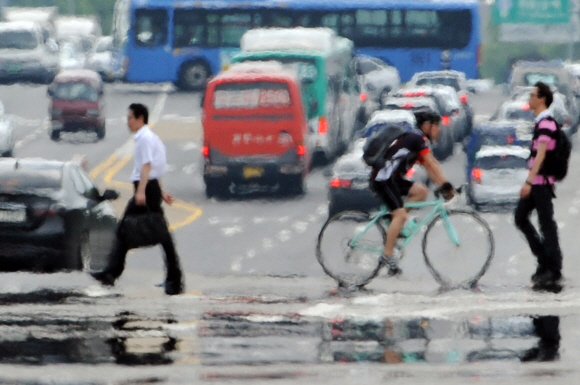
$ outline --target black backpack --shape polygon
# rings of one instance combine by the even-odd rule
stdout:
[[[570,140],[561,128],[560,124],[552,118],[546,118],[549,120],[555,122],[557,129],[553,136],[556,141],[556,145],[554,149],[546,152],[546,157],[539,172],[540,175],[553,176],[557,182],[564,179],[567,174],[572,145]],[[536,129],[534,140],[539,136]]]
[[[379,169],[383,167],[387,157],[387,153],[390,147],[399,139],[408,132],[408,130],[398,125],[387,125],[377,130],[372,136],[368,138],[363,148],[363,159],[366,164],[376,169]]]

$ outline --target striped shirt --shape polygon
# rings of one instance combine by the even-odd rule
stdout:
[[[545,119],[552,116],[549,110],[545,110],[536,117],[535,122],[538,130],[548,130],[553,132],[557,130],[556,122]],[[546,151],[551,151],[555,149],[556,145],[556,140],[547,135],[539,135],[538,138],[533,141],[532,145],[532,149],[534,152],[538,150],[539,143],[547,143]],[[536,175],[532,182],[533,185],[542,185],[546,183],[553,185],[556,179],[552,176],[545,177],[542,175]],[[535,156],[529,158],[528,165],[531,170],[535,162]]]

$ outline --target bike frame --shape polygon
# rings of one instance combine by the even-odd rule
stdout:
[[[410,209],[419,209],[427,207],[433,207],[431,211],[420,220],[415,226],[409,236],[404,239],[400,246],[402,248],[406,247],[414,236],[423,228],[421,227],[428,225],[436,216],[440,215],[443,221],[446,230],[451,240],[455,245],[459,246],[460,242],[459,237],[449,218],[447,209],[444,204],[445,200],[441,199],[419,202],[411,202],[405,203],[404,207]],[[385,205],[381,205],[380,211],[374,215],[361,232],[355,235],[350,242],[350,247],[357,248],[359,239],[379,220],[390,212]],[[373,248],[360,247],[361,249],[379,254],[383,253],[383,248],[379,249]],[[386,227],[388,227],[389,221],[385,220]]]

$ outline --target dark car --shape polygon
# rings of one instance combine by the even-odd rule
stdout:
[[[363,148],[367,138],[361,138],[354,142],[349,151],[337,160],[333,168],[329,188],[329,205],[328,210],[330,216],[342,211],[351,210],[359,210],[367,212],[379,209],[381,201],[370,188],[369,183],[371,168],[362,160]],[[423,167],[416,165],[408,172],[407,176],[410,180],[423,182],[428,185],[428,180],[426,172]]]
[[[97,270],[104,268],[115,234],[117,222],[115,211],[108,201],[118,198],[116,191],[108,190],[101,194],[81,167],[75,162],[60,162],[37,159],[13,159],[5,158],[0,160],[0,271],[12,271],[21,269],[46,270]]]
[[[106,131],[106,123],[103,98],[103,83],[100,76],[95,71],[82,69],[83,70],[68,70],[60,72],[48,88],[48,94],[51,98],[49,109],[51,119],[50,136],[52,140],[59,140],[61,132],[73,132],[86,131],[95,132],[99,139],[104,139]]]
[[[529,147],[531,143],[533,126],[532,124],[524,121],[512,120],[506,120],[502,121],[492,121],[482,123],[475,127],[469,137],[464,140],[464,150],[466,154],[466,180],[469,181],[471,176],[471,170],[475,162],[477,153],[483,146],[500,146],[517,145],[525,148]]]
[[[405,110],[413,112],[428,110],[438,113],[439,109],[432,98],[424,96],[418,97],[391,97],[386,99],[382,110]],[[435,143],[433,147],[433,153],[436,158],[441,161],[446,159],[453,155],[454,145],[454,134],[451,128],[447,125],[441,123],[440,128],[441,128],[438,140]]]

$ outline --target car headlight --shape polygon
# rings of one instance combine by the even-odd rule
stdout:
[[[99,114],[99,110],[97,109],[91,109],[87,110],[87,115],[92,116],[98,116]]]

